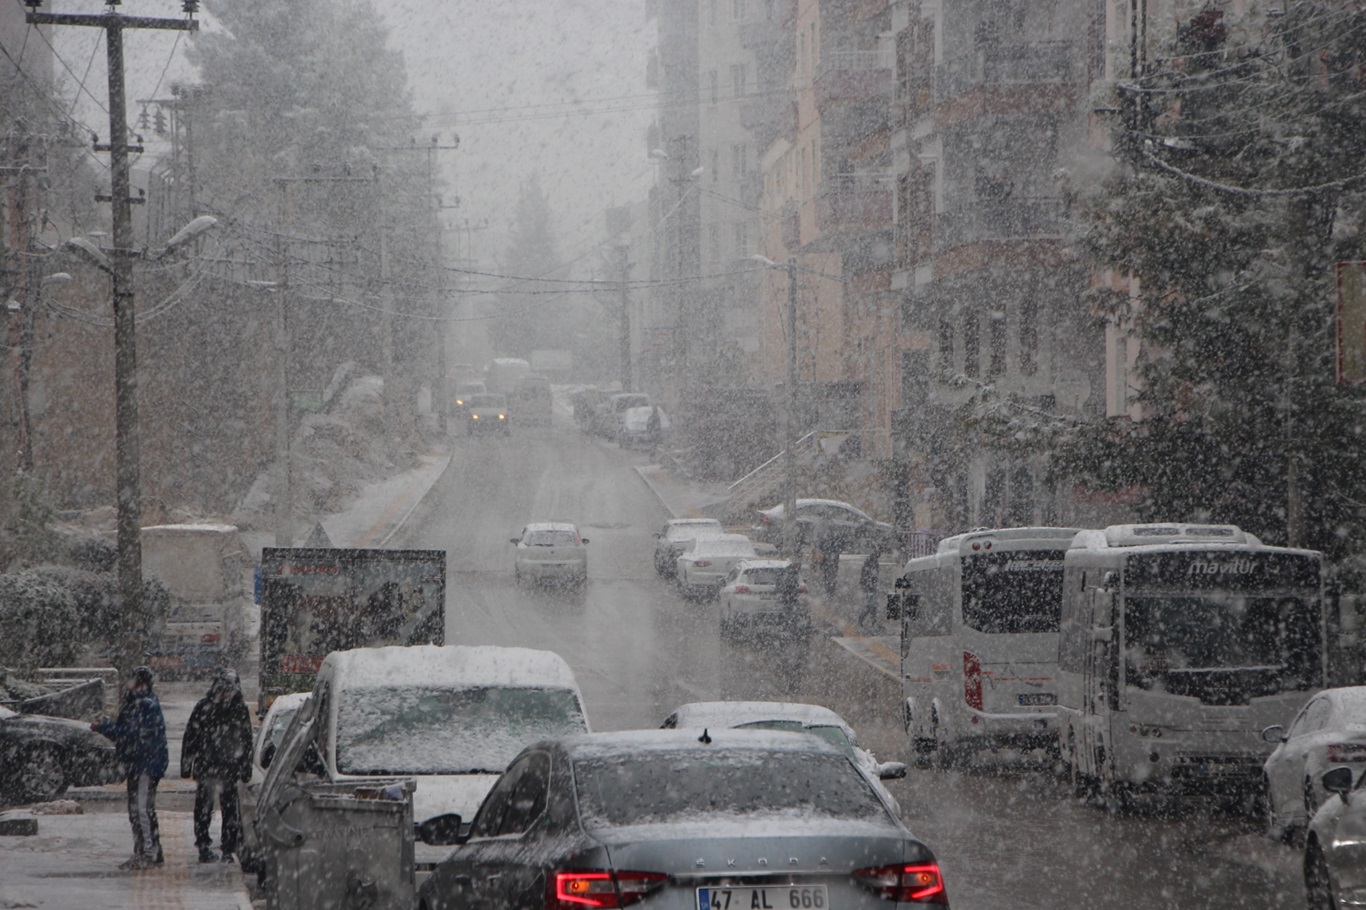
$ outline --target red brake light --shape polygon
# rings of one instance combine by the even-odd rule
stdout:
[[[1335,743],[1327,745],[1326,750],[1327,761],[1330,763],[1366,761],[1366,743]]]
[[[798,585],[797,590],[797,594],[804,594],[808,593],[808,588],[806,584],[803,583]]]
[[[667,881],[667,875],[659,873],[626,871],[615,873],[604,871],[570,871],[556,873],[548,885],[555,890],[553,896],[548,902],[548,910],[599,910],[623,907],[637,902]]]
[[[201,643],[208,644],[215,644],[219,642],[220,638],[219,634],[215,633],[207,633],[201,636]]]
[[[767,513],[761,512],[759,514],[761,523],[766,526],[772,525],[772,519]]]
[[[983,710],[983,696],[980,661],[976,655],[965,651],[963,655],[964,683],[964,694],[966,705],[979,711]]]
[[[884,899],[899,903],[948,904],[947,892],[937,863],[929,863],[875,867],[857,870],[853,873],[854,879]]]
[[[704,560],[697,560],[694,562],[694,566],[699,568],[703,567],[707,567],[711,566],[711,561],[703,559]]]
[[[751,589],[746,585],[736,585],[734,591],[738,594],[747,594],[751,593]]]

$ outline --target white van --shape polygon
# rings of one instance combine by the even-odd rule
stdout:
[[[337,784],[370,784],[379,779],[410,778],[415,781],[413,820],[417,825],[439,815],[456,814],[469,821],[503,770],[525,745],[540,739],[588,732],[588,722],[577,683],[567,663],[554,652],[522,648],[423,645],[356,649],[329,653],[321,665],[312,697],[298,710],[279,748],[280,756],[295,751],[298,736],[308,740],[294,776]],[[443,858],[450,849],[416,846],[418,872]],[[258,805],[257,822],[270,816]]]

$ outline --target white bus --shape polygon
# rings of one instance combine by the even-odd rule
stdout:
[[[1063,750],[1077,795],[1092,795],[1120,808],[1142,793],[1251,797],[1262,782],[1262,765],[1270,749],[1260,734],[1265,727],[1287,721],[1326,678],[1325,580],[1322,553],[1263,545],[1256,537],[1233,526],[1173,524],[1121,525],[1079,534],[1066,555],[1059,657],[1059,717]]]
[[[974,531],[941,540],[934,555],[909,560],[893,598],[893,612],[899,605],[901,616],[901,674],[906,728],[916,754],[935,758],[940,764],[969,759],[982,748],[1057,751],[1056,676],[1064,556],[1079,528],[1034,527]]]

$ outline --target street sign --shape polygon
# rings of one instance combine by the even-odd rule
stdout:
[[[1336,354],[1336,383],[1341,386],[1353,386],[1366,385],[1366,261],[1337,263],[1337,300],[1335,326]]]

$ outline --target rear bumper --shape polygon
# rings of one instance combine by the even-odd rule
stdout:
[[[586,562],[578,561],[559,561],[555,562],[519,562],[516,567],[518,572],[524,577],[533,579],[574,577],[579,578],[586,577],[587,573]]]

